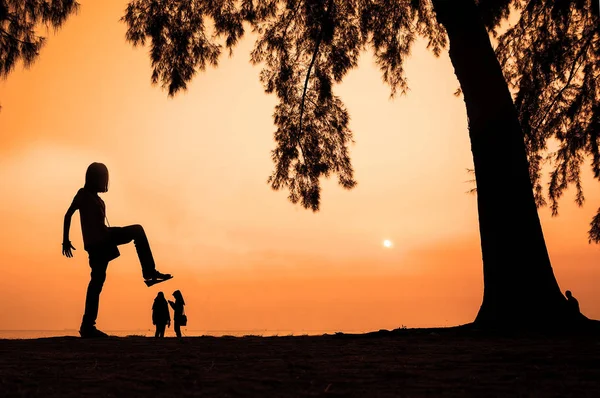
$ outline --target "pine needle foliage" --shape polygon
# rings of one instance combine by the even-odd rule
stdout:
[[[39,55],[41,49],[45,42],[45,37],[37,33],[40,27],[59,29],[68,17],[77,12],[79,5],[75,0],[0,0],[0,78],[6,78],[20,60],[25,67],[30,67]]]
[[[135,46],[150,43],[150,57],[152,65],[152,82],[165,88],[171,96],[184,89],[195,74],[210,65],[216,66],[223,47],[231,51],[248,27],[259,35],[251,55],[251,63],[263,65],[260,77],[266,93],[274,94],[279,100],[274,113],[276,148],[271,152],[275,167],[268,181],[274,190],[288,189],[290,200],[314,211],[319,209],[322,177],[337,176],[340,186],[350,189],[356,186],[348,148],[354,142],[349,125],[350,117],[342,99],[333,92],[335,84],[340,83],[349,71],[357,66],[360,53],[368,47],[372,50],[385,82],[391,86],[393,96],[398,91],[405,93],[408,87],[403,66],[412,44],[419,35],[427,37],[430,48],[438,55],[446,43],[446,39],[427,1],[306,0],[302,1],[278,0],[134,0],[129,3],[123,20],[128,24],[127,39]]]
[[[512,1],[512,5],[520,14],[519,20],[498,38],[497,56],[503,67],[505,78],[515,93],[514,102],[518,112],[523,130],[530,164],[530,173],[538,206],[543,206],[549,202],[553,215],[558,215],[558,201],[569,186],[574,186],[576,194],[575,203],[583,206],[584,200],[581,171],[586,159],[591,159],[594,177],[600,180],[600,86],[597,81],[600,76],[600,23],[597,0],[529,0]],[[600,209],[590,224],[589,241],[600,242]],[[541,170],[545,164],[550,166],[549,184],[545,190],[542,184]],[[558,149],[549,150],[550,145]]]
[[[260,78],[266,92],[279,98],[274,113],[276,148],[271,152],[275,167],[268,181],[273,189],[288,189],[290,200],[314,211],[320,209],[321,177],[337,176],[340,185],[349,189],[356,185],[348,148],[353,141],[348,111],[333,89],[358,63],[359,56],[366,50],[371,51],[385,81],[391,88],[391,95],[407,93],[408,86],[403,65],[416,38],[423,38],[432,52],[437,56],[447,47],[447,36],[442,26],[437,22],[433,4],[444,0],[131,0],[123,20],[128,24],[127,39],[135,45],[144,45],[149,40],[153,83],[163,85],[171,96],[184,89],[196,72],[217,64],[223,48],[231,51],[248,28],[259,35],[251,55],[251,62],[262,66]],[[488,32],[498,40],[497,55],[502,65],[507,82],[515,94],[514,100],[523,128],[537,204],[542,207],[549,200],[554,214],[558,213],[558,200],[570,184],[575,185],[578,205],[584,201],[580,172],[586,156],[592,156],[594,176],[600,179],[600,113],[598,79],[600,63],[598,7],[595,0],[475,0]],[[544,162],[553,163],[548,189],[544,191],[540,181]],[[600,209],[590,228],[590,240],[600,242]],[[560,148],[548,156],[548,145],[554,139]],[[506,30],[506,20],[517,20]]]

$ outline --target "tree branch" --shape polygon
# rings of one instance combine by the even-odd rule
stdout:
[[[305,151],[301,145],[299,137],[302,133],[303,120],[305,104],[306,97],[310,75],[318,54],[322,41],[324,37],[324,28],[321,24],[321,29],[318,40],[315,44],[315,47],[311,61],[307,70],[306,75],[301,102],[300,113],[299,127],[298,134],[298,144],[303,154],[304,159],[306,160]],[[331,12],[333,0],[329,0],[328,8],[326,14],[327,18]]]
[[[15,41],[19,42],[23,44],[35,44],[34,42],[26,41],[20,39],[16,37],[15,37],[4,30],[2,29],[0,29],[0,34],[4,35],[3,36]]]
[[[303,91],[300,110],[299,133],[302,134],[302,126],[304,110],[306,97],[310,75],[318,54],[319,48],[323,38],[323,34],[321,33],[315,47],[312,58],[307,70],[306,75]]]
[[[543,124],[553,108],[565,90],[569,87],[572,80],[579,70],[581,66],[581,64],[575,69],[578,63],[579,59],[587,50],[594,36],[594,32],[590,32],[587,41],[582,48],[579,53],[574,60],[569,72],[569,76],[565,84],[555,97],[552,102],[548,107],[543,117],[540,121],[535,127],[536,131]]]

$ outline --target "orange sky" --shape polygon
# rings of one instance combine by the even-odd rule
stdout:
[[[147,49],[134,49],[124,41],[125,25],[119,22],[127,1],[82,2],[81,10],[56,35],[51,33],[38,61],[26,72],[20,67],[0,84],[0,182],[0,268],[0,329],[76,329],[80,324],[89,272],[76,213],[70,237],[77,250],[73,259],[61,257],[62,220],[75,192],[82,186],[85,169],[93,161],[105,162],[111,173],[110,191],[103,195],[111,225],[144,224],[160,271],[173,273],[176,279],[149,289],[144,285],[133,245],[121,248],[122,257],[111,263],[102,297],[98,326],[107,330],[151,328],[150,308],[157,291],[181,290],[186,298],[190,330],[332,330],[351,331],[461,324],[473,320],[481,302],[483,286],[475,197],[464,193],[471,187],[466,169],[472,166],[463,100],[452,95],[458,86],[446,53],[437,60],[418,42],[406,67],[411,90],[408,96],[391,100],[369,53],[364,56],[359,65],[336,90],[349,108],[356,143],[351,150],[358,186],[350,192],[339,188],[335,181],[325,181],[321,212],[312,213],[286,201],[287,192],[273,192],[265,182],[272,169],[270,150],[274,148],[272,115],[275,98],[264,94],[258,79],[260,68],[249,65],[250,36],[238,46],[233,57],[222,56],[219,68],[200,73],[185,92],[171,99],[160,88],[151,86]],[[600,319],[600,293],[593,287],[600,279],[599,246],[586,243],[587,224],[600,204],[600,191],[586,171],[586,207],[572,205],[572,191],[564,199],[560,218],[551,218],[547,209],[541,211],[547,242],[561,289],[572,289],[586,315]],[[382,247],[384,238],[395,242],[392,249]]]

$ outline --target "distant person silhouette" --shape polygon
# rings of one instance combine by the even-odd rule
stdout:
[[[159,292],[154,300],[152,308],[152,319],[153,323],[156,327],[155,337],[160,338],[164,338],[164,335],[166,326],[170,327],[171,321],[169,309],[169,306],[163,292]]]
[[[171,278],[170,274],[163,274],[156,270],[154,261],[146,235],[141,225],[132,225],[124,227],[110,227],[105,224],[106,217],[105,204],[98,194],[108,192],[109,180],[108,168],[103,163],[93,163],[87,168],[84,187],[79,189],[65,215],[63,235],[62,254],[69,258],[73,257],[72,250],[75,250],[69,239],[69,234],[71,219],[75,211],[79,209],[84,248],[88,252],[91,271],[91,278],[87,289],[85,309],[80,330],[80,336],[85,338],[98,337],[107,337],[105,333],[97,329],[95,325],[98,313],[99,297],[106,278],[108,263],[120,255],[119,251],[117,246],[134,241],[145,281],[149,285]]]
[[[174,324],[174,329],[176,334],[178,338],[181,338],[181,333],[180,326],[187,326],[187,317],[184,310],[185,302],[181,293],[178,289],[173,294],[174,299],[175,297],[175,302],[169,300],[169,305],[173,308],[174,312],[173,316]]]
[[[567,290],[566,290],[565,294],[567,298],[567,303],[571,316],[575,318],[581,315],[580,309],[578,301],[574,296],[573,298],[571,291]]]

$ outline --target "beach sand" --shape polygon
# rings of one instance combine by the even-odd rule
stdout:
[[[475,333],[448,333],[432,330],[407,329],[394,332],[382,332],[363,335],[287,336],[277,337],[201,337],[156,339],[143,337],[115,337],[99,340],[88,340],[72,337],[61,337],[26,340],[0,340],[0,396],[84,397],[167,396],[246,397],[346,396],[361,397],[471,396],[484,397],[504,396],[517,397],[600,397],[600,336],[569,337],[525,336],[514,337],[482,335]]]

